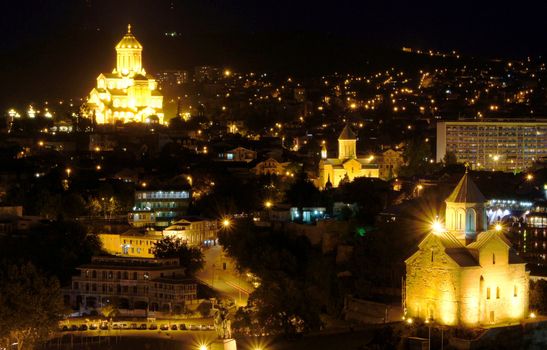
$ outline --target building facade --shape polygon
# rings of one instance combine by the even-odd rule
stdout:
[[[378,165],[374,163],[374,156],[370,156],[366,158],[358,158],[356,144],[357,140],[357,136],[347,124],[338,138],[338,158],[328,158],[325,144],[321,152],[321,159],[319,163],[319,181],[318,185],[320,188],[333,187],[338,187],[341,181],[352,181],[358,177],[369,177],[378,178],[380,171]]]
[[[406,260],[406,278],[404,292],[404,306],[406,317],[428,320],[441,325],[472,327],[483,325],[493,325],[518,322],[528,317],[529,291],[529,274],[526,270],[525,263],[515,252],[503,232],[496,230],[485,230],[487,220],[484,208],[484,198],[467,173],[466,173],[446,202],[446,227],[441,228],[438,223],[419,245],[419,250]]]
[[[158,91],[157,82],[153,77],[147,74],[142,64],[142,46],[131,32],[131,28],[129,24],[127,32],[122,39],[116,46],[117,59],[116,66],[111,73],[101,73],[97,79],[97,86],[91,90],[87,103],[89,114],[99,124],[112,124],[117,122],[163,123],[163,95]]]
[[[547,118],[527,122],[498,120],[484,121],[465,121],[443,122],[437,123],[437,143],[436,162],[442,161],[448,151],[456,155],[458,162],[469,163],[473,169],[518,172],[523,171],[531,167],[533,163],[547,157]]]
[[[92,257],[92,263],[78,267],[79,274],[72,277],[71,286],[64,290],[65,303],[84,312],[88,312],[112,303],[122,310],[140,309],[147,311],[159,311],[179,313],[183,311],[184,305],[197,299],[197,282],[184,276],[184,270],[179,264],[179,259],[157,259],[129,258],[105,256],[103,257]]]
[[[217,240],[218,226],[216,220],[210,220],[198,217],[183,217],[164,229],[163,232],[163,236],[168,237],[174,237],[180,239],[190,245],[197,245],[210,244]]]
[[[185,215],[190,202],[190,191],[176,189],[178,190],[139,190],[135,192],[135,203],[133,209],[129,214],[129,223],[135,227],[167,227],[177,218]]]
[[[398,176],[400,167],[404,165],[404,161],[402,152],[391,149],[388,149],[382,153],[378,160],[379,172],[379,177],[384,180],[389,180]]]
[[[513,233],[512,237],[520,256],[524,258],[530,264],[532,272],[545,275],[545,272],[541,273],[547,265],[547,201],[544,200],[535,202],[532,206],[519,221],[514,223],[512,229]]]
[[[98,236],[102,244],[103,250],[112,255],[119,256],[149,258],[154,258],[153,250],[157,241],[161,240],[163,236],[160,231],[132,229],[126,232],[118,234],[112,233],[99,233]]]

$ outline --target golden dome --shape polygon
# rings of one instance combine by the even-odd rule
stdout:
[[[142,49],[142,46],[131,32],[131,26],[129,23],[127,32],[122,39],[116,46],[116,49]]]

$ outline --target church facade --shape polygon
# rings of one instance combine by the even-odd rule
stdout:
[[[349,182],[358,177],[368,177],[379,178],[379,169],[378,165],[374,163],[374,157],[362,158],[358,157],[356,148],[357,136],[347,124],[342,131],[338,139],[338,158],[328,158],[326,147],[324,144],[321,152],[321,159],[319,163],[319,171],[318,188],[338,187],[341,182],[347,181]]]
[[[158,90],[157,82],[154,78],[147,74],[142,64],[142,53],[143,47],[131,32],[131,26],[128,24],[128,31],[116,46],[116,66],[111,73],[101,73],[97,78],[97,85],[90,92],[87,103],[90,117],[94,118],[97,124],[112,124],[118,122],[163,123],[163,96]]]
[[[406,317],[428,320],[442,325],[470,327],[514,323],[528,317],[529,293],[529,274],[526,270],[524,262],[515,252],[499,226],[495,229],[487,230],[487,219],[484,207],[485,199],[467,172],[446,201],[446,228],[438,224],[419,245],[418,251],[406,260],[406,279],[404,289],[404,305]]]

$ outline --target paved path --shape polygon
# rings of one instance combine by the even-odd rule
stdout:
[[[249,294],[253,291],[252,285],[248,282],[246,280],[245,276],[241,276],[228,265],[226,270],[223,269],[222,253],[222,247],[218,245],[204,250],[205,261],[205,265],[203,269],[197,273],[196,277],[201,281],[224,296],[234,300],[238,306],[245,306],[247,302]]]

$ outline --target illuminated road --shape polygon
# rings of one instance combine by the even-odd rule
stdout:
[[[245,276],[240,276],[232,267],[228,265],[226,270],[223,269],[222,251],[222,247],[217,245],[208,249],[204,250],[204,255],[206,261],[204,269],[197,273],[196,277],[204,283],[218,292],[225,297],[227,297],[235,301],[238,306],[245,306],[248,299],[249,293],[253,291],[253,288],[251,284],[245,280]]]

